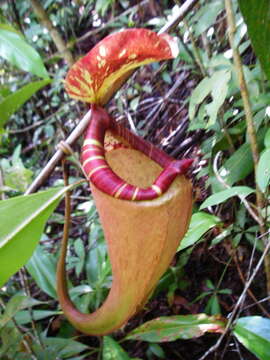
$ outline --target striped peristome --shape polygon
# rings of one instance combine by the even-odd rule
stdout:
[[[119,199],[136,201],[145,200],[150,200],[161,196],[169,187],[177,175],[184,174],[192,162],[192,159],[174,160],[162,151],[152,145],[134,134],[124,127],[116,123],[107,113],[103,108],[93,105],[91,121],[85,134],[85,138],[82,149],[81,160],[84,171],[87,177],[97,188],[111,196]],[[123,138],[129,143],[131,147],[142,152],[160,165],[164,169],[151,186],[145,189],[137,187],[127,183],[112,171],[105,158],[105,154],[104,143],[105,135],[108,130]]]

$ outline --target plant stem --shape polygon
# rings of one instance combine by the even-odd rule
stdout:
[[[74,63],[74,59],[72,53],[68,49],[65,42],[62,37],[61,35],[55,27],[43,7],[39,0],[30,0],[36,15],[40,20],[43,26],[47,29],[51,36],[60,54],[66,61],[69,66],[70,66]]]
[[[183,20],[186,30],[187,31],[188,31],[191,42],[193,49],[194,53],[194,57],[198,67],[203,77],[205,77],[207,76],[207,72],[203,64],[199,50],[196,44],[196,41],[194,36],[192,32],[189,27],[188,23],[185,19]]]
[[[65,154],[61,147],[59,148],[41,172],[33,182],[30,186],[25,193],[25,195],[28,195],[36,191],[45,181],[53,171],[58,162],[62,159]],[[68,137],[65,141],[68,145],[72,145],[82,134],[85,130],[90,120],[91,116],[91,110],[89,110],[82,119],[81,119],[79,123],[73,131]]]
[[[256,136],[256,132],[253,119],[252,109],[250,101],[249,93],[245,79],[241,58],[238,49],[234,44],[235,35],[236,29],[235,19],[233,11],[232,0],[225,0],[225,5],[227,18],[229,42],[233,52],[233,59],[238,80],[245,113],[247,127],[247,131],[250,143],[251,149],[254,165],[255,179],[256,189],[256,202],[258,214],[261,223],[260,225],[260,231],[265,248],[269,240],[265,235],[266,231],[265,223],[261,212],[264,207],[264,197],[258,186],[256,180],[256,176],[259,159],[259,152],[257,140]],[[270,295],[270,254],[266,254],[264,261],[264,264],[266,276],[267,293]]]
[[[178,13],[168,22],[164,25],[158,33],[159,34],[161,34],[167,32],[171,32],[187,14],[199,1],[200,0],[186,0],[186,1],[179,9]]]

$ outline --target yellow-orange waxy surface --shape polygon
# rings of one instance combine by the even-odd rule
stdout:
[[[178,176],[172,184],[167,192],[155,200],[147,201],[129,201],[117,199],[103,193],[93,186],[91,188],[97,207],[108,245],[109,254],[112,265],[113,283],[109,294],[103,305],[95,313],[87,315],[81,313],[75,309],[70,301],[64,301],[60,288],[60,302],[65,315],[76,328],[89,335],[101,335],[109,333],[119,328],[144,305],[159,279],[168,267],[182,238],[186,231],[190,220],[192,203],[191,184],[184,176]],[[145,187],[150,186],[161,170],[160,166],[138,151],[131,149],[123,149],[119,148],[106,153],[107,160],[112,169],[126,181],[136,186]]]

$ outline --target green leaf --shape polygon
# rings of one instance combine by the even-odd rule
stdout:
[[[0,274],[0,287],[16,272],[26,263],[31,256],[40,238],[47,220],[58,204],[64,194],[70,187],[56,188],[26,196],[20,196],[5,200],[0,201],[0,222],[1,226],[0,241],[0,261],[1,265]]]
[[[130,360],[130,358],[126,352],[123,349],[112,337],[106,336],[104,338],[103,351],[102,356],[102,360]]]
[[[219,13],[224,7],[223,1],[215,1],[211,0],[211,7],[207,2],[205,6],[202,6],[196,11],[194,20],[197,20],[195,26],[195,36],[199,36],[211,26],[215,23],[216,18]]]
[[[192,93],[190,100],[189,109],[189,114],[190,120],[193,120],[195,116],[196,108],[207,96],[211,94],[212,98],[212,102],[208,103],[205,107],[209,120],[207,126],[211,126],[215,123],[219,109],[224,102],[226,98],[228,90],[228,83],[231,77],[231,72],[227,69],[214,72],[210,78],[208,77],[205,78],[200,82]]]
[[[199,83],[193,91],[191,97],[190,96],[189,112],[189,116],[190,120],[193,120],[195,116],[196,110],[196,106],[200,104],[210,93],[212,85],[211,79],[208,77],[206,77]]]
[[[163,350],[160,345],[156,344],[157,343],[152,343],[151,345],[150,343],[147,353],[150,352],[150,356],[151,356],[151,352],[152,353],[159,358],[164,359],[166,358],[165,354]]]
[[[253,163],[253,159],[249,143],[245,143],[239,147],[229,159],[225,162],[224,166],[220,169],[220,173],[224,180],[227,184],[232,185],[237,182],[244,179],[248,175],[251,173],[254,167]]]
[[[220,316],[208,316],[205,314],[197,314],[195,315],[164,316],[147,322],[135,329],[127,335],[126,339],[141,340],[151,342],[166,342],[173,341],[177,339],[189,339],[202,336],[206,332],[222,333],[225,327],[225,320],[220,318]]]
[[[12,26],[10,24],[6,23],[0,23],[0,29],[7,30],[13,32],[17,34],[23,39],[23,37],[22,33],[21,33]]]
[[[219,110],[226,98],[228,90],[228,83],[231,77],[231,72],[227,70],[222,70],[214,73],[211,78],[212,84],[211,90],[212,102],[208,104],[205,106],[207,114],[208,114],[209,118],[207,126],[209,127],[215,123],[218,113]]]
[[[256,54],[259,59],[264,70],[269,80],[270,80],[270,64],[269,60],[270,56],[270,39],[269,34],[270,12],[270,4],[269,0],[262,0],[258,1],[250,0],[239,0],[240,9],[242,13],[248,29],[248,33],[252,44]]]
[[[34,48],[33,48],[28,44],[25,41],[18,33],[9,30],[2,27],[0,30],[0,55],[8,61],[13,65],[25,71],[30,72],[42,78],[48,78],[49,76],[41,59],[41,58]]]
[[[42,336],[42,343],[48,347],[53,351],[56,352],[59,358],[68,358],[74,355],[76,355],[90,348],[88,346],[81,343],[72,339],[68,338],[48,337],[44,336],[43,338]],[[35,346],[34,344],[33,349],[35,352]]]
[[[261,155],[260,158],[258,165],[256,176],[256,180],[262,192],[265,192],[269,183],[270,177],[270,149],[266,149]]]
[[[250,351],[254,354],[261,360],[270,360],[270,319],[265,318],[258,316],[250,316],[248,317],[239,318],[236,323],[233,333],[242,344]]]
[[[62,312],[53,310],[33,310],[31,314],[30,313],[28,310],[24,310],[17,312],[14,318],[19,325],[24,325],[30,323],[31,323],[32,319],[36,321],[44,319],[50,317],[62,314]]]
[[[216,205],[221,203],[234,196],[239,196],[241,199],[246,197],[255,191],[254,190],[254,189],[244,186],[237,186],[221,191],[210,196],[206,199],[200,207],[200,209],[206,208],[207,207]]]
[[[56,286],[56,280],[55,276],[56,272],[56,260],[53,255],[44,251],[41,246],[38,246],[35,251],[33,255],[29,261],[26,265],[26,268],[39,287],[43,291],[53,298],[57,299]]]
[[[51,82],[51,79],[46,79],[44,80],[37,81],[26,85],[14,93],[4,98],[4,99],[0,104],[0,111],[1,115],[0,120],[0,127],[2,127],[12,114],[18,110],[28,99],[40,89],[45,86]]]
[[[25,307],[26,304],[28,299],[27,296],[17,294],[11,298],[8,303],[3,314],[0,318],[0,326],[1,328],[5,326],[14,316],[18,311]]]
[[[266,133],[265,136],[264,140],[264,144],[266,148],[270,148],[270,128],[269,128]]]
[[[212,295],[208,301],[207,304],[205,308],[205,312],[208,314],[213,315],[220,314],[221,312],[220,306],[219,304],[217,295]]]
[[[178,250],[182,250],[190,246],[195,244],[202,236],[207,231],[215,226],[219,223],[220,223],[220,219],[217,217],[213,215],[203,212],[198,212],[194,214],[193,213],[191,220],[189,228],[178,249]]]

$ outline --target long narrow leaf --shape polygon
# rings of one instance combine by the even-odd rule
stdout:
[[[265,318],[258,316],[250,316],[237,319],[236,325],[234,329],[234,334],[237,338],[246,348],[257,356],[261,360],[270,360],[270,319]]]
[[[207,198],[200,207],[200,209],[206,208],[207,207],[216,205],[221,203],[232,197],[237,195],[241,198],[244,198],[251,194],[254,190],[254,189],[244,186],[236,186],[229,189],[224,190],[214,194]]]
[[[8,61],[13,65],[21,69],[32,73],[42,78],[48,78],[49,76],[42,61],[40,56],[33,47],[30,46],[17,32],[11,31],[6,28],[0,27],[0,55]]]
[[[141,340],[151,342],[166,342],[173,341],[177,339],[189,339],[202,336],[206,332],[223,333],[225,326],[225,319],[221,319],[220,316],[208,316],[205,314],[198,314],[194,315],[190,315],[168,316],[160,317],[145,323],[132,331],[125,339]]]
[[[258,184],[260,188],[263,192],[266,191],[267,187],[269,183],[270,177],[270,149],[267,149],[261,154],[260,158],[256,175],[257,180],[256,178]]]
[[[221,222],[219,218],[213,215],[209,214],[205,212],[198,212],[194,214],[193,213],[188,231],[181,242],[179,247],[178,250],[182,250],[186,248],[195,244],[202,236],[205,233],[210,229],[217,225],[217,224]]]
[[[0,201],[0,222],[1,226],[0,231],[0,287],[7,281],[10,276],[20,269],[28,260],[31,256],[41,236],[43,229],[48,218],[57,206],[63,195],[70,187],[60,187],[41,192],[32,195],[15,197],[7,200]]]
[[[30,97],[43,87],[50,83],[52,79],[47,79],[43,80],[37,81],[26,85],[17,91],[6,97],[0,104],[0,127],[2,127],[12,114],[16,112]]]
[[[270,40],[269,33],[270,11],[270,4],[269,0],[261,0],[257,1],[251,0],[239,0],[240,9],[243,15],[245,21],[247,25],[249,36],[255,51],[268,78],[270,81],[270,64],[269,60],[270,56]]]

